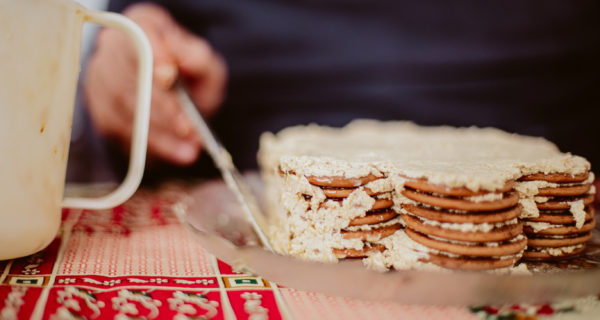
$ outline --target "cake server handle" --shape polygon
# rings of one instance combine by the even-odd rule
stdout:
[[[191,99],[184,85],[181,81],[177,81],[174,87],[177,93],[182,108],[186,115],[187,115],[203,141],[206,149],[218,169],[219,169],[226,184],[229,188],[236,196],[245,214],[247,219],[264,247],[273,252],[271,245],[268,239],[265,235],[266,225],[265,217],[262,212],[255,197],[246,183],[244,178],[234,165],[230,154],[216,138],[211,130]]]

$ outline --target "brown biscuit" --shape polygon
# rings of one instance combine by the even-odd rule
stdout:
[[[428,259],[423,259],[422,262],[429,262],[445,268],[465,270],[487,270],[507,267],[511,267],[519,260],[519,256],[503,259],[479,258],[471,259],[464,257],[451,257],[442,255],[432,254],[430,253]]]
[[[465,232],[458,230],[446,229],[436,226],[426,224],[417,218],[407,214],[401,214],[404,222],[406,223],[407,227],[421,233],[451,240],[478,242],[492,242],[509,240],[522,233],[523,229],[523,224],[519,221],[518,223],[504,226],[499,228],[495,228],[487,232]]]
[[[548,174],[540,173],[532,174],[524,176],[519,179],[521,181],[533,181],[540,180],[549,182],[554,183],[571,183],[582,182],[586,180],[589,176],[589,171],[582,173],[573,175],[569,174],[561,173],[554,173]]]
[[[553,198],[545,202],[536,203],[538,209],[547,210],[562,210],[571,208],[569,202],[577,201],[579,200],[583,200],[584,205],[587,206],[594,202],[594,194],[588,194],[578,197],[570,197],[567,199]]]
[[[381,252],[385,250],[385,246],[381,244],[369,243],[370,244],[365,244],[363,248],[359,250],[355,249],[346,248],[342,249],[334,248],[333,252],[338,259],[351,258],[363,258],[368,256],[369,254],[377,252]]]
[[[521,206],[516,206],[507,210],[482,213],[458,213],[450,212],[438,209],[434,209],[411,204],[402,204],[402,208],[412,214],[429,220],[434,220],[439,222],[458,223],[497,223],[513,219],[519,216],[521,212]]]
[[[526,250],[523,254],[523,259],[530,260],[558,260],[568,258],[572,258],[579,254],[585,250],[585,246],[577,249],[569,253],[564,253],[559,256],[554,256],[546,252],[538,251],[534,248]]]
[[[321,187],[323,192],[327,198],[345,198],[349,196],[350,194],[356,190],[356,188],[346,188],[326,187]],[[368,188],[364,188],[364,190],[367,194],[371,196],[379,194],[374,192]]]
[[[390,236],[398,230],[402,228],[402,225],[398,223],[398,224],[389,225],[387,226],[374,228],[369,230],[361,230],[351,231],[343,230],[341,231],[343,239],[360,239],[364,241],[376,241],[383,238]]]
[[[512,190],[514,185],[514,181],[508,181],[502,188],[497,190],[491,191],[484,190],[476,191],[471,190],[464,187],[452,188],[442,185],[434,184],[429,182],[425,179],[409,179],[403,185],[423,192],[434,193],[440,194],[448,196],[457,196],[459,197],[484,195],[492,192],[497,193],[503,193]]]
[[[382,212],[372,213],[371,214],[367,213],[367,215],[363,217],[359,217],[354,219],[350,221],[349,226],[357,226],[362,225],[382,223],[390,220],[398,216],[396,212],[390,209],[391,210],[386,210]]]
[[[393,202],[391,199],[376,199],[376,200],[371,209],[369,210],[376,210],[388,208],[392,207],[394,203]]]
[[[425,204],[446,209],[451,209],[469,211],[494,211],[514,207],[519,202],[519,195],[515,192],[505,193],[503,198],[498,200],[479,202],[474,202],[469,200],[458,198],[441,197],[415,191],[408,189],[402,191],[403,195],[412,200]]]
[[[537,222],[545,222],[553,224],[568,224],[575,223],[574,217],[571,212],[567,210],[559,211],[561,213],[547,213],[548,211],[541,210],[538,217],[525,219],[526,221]],[[586,213],[585,218],[586,221],[592,219],[594,211],[592,207],[589,206],[585,208]]]
[[[482,243],[473,243],[473,245],[469,245],[447,242],[431,238],[423,234],[419,233],[407,228],[405,231],[408,236],[414,241],[434,250],[459,255],[475,257],[483,257],[504,256],[516,254],[524,250],[527,245],[527,238],[523,237],[521,240],[513,242],[501,242],[496,246],[487,246]]]
[[[589,232],[578,235],[574,237],[554,238],[528,238],[527,243],[528,247],[560,247],[571,246],[580,244],[585,243],[591,238],[591,233]]]
[[[591,184],[584,184],[580,185],[561,187],[557,187],[539,188],[537,196],[575,196],[582,195],[588,192],[591,188]]]
[[[323,177],[311,176],[306,176],[309,182],[313,185],[324,187],[350,188],[354,187],[358,187],[366,184],[372,181],[379,179],[384,177],[377,177],[371,174],[365,177],[355,178],[349,178],[341,176],[327,176]]]
[[[556,227],[553,227],[538,231],[539,232],[534,232],[533,228],[525,225],[522,229],[528,234],[555,235],[564,235],[585,233],[588,232],[594,228],[596,223],[594,219],[587,220],[580,230],[573,224],[568,225],[566,224],[557,224]]]

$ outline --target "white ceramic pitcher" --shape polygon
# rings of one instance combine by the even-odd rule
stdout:
[[[139,27],[123,16],[112,13],[90,11],[77,4],[67,0],[0,0],[0,260],[28,255],[45,248],[55,237],[61,221],[61,207],[98,209],[113,207],[127,200],[137,189],[143,174],[146,152],[152,76],[152,55],[149,42]],[[135,47],[138,55],[138,85],[136,113],[128,174],[122,184],[113,193],[100,198],[63,198],[69,142],[77,79],[79,71],[82,27],[84,22],[91,22],[120,29],[129,36]]]

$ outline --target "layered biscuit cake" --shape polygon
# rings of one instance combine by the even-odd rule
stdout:
[[[422,127],[408,122],[383,122],[368,120],[357,120],[342,128],[332,128],[313,125],[292,127],[275,134],[265,133],[260,140],[259,160],[271,225],[270,236],[274,248],[281,253],[315,261],[332,262],[349,258],[361,258],[367,266],[378,270],[440,267],[454,269],[486,270],[513,267],[524,259],[551,259],[572,257],[582,251],[595,223],[591,202],[595,191],[591,183],[594,178],[588,161],[582,157],[560,152],[554,144],[544,139],[507,133],[493,128]]]

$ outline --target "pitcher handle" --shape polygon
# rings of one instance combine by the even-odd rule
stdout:
[[[113,13],[87,10],[81,9],[85,21],[119,29],[124,32],[132,41],[138,56],[138,64],[136,110],[131,145],[129,163],[127,175],[119,187],[107,195],[96,198],[90,198],[68,197],[63,200],[63,207],[94,209],[105,209],[114,207],[124,202],[132,196],[139,186],[144,172],[149,126],[153,60],[151,46],[146,36],[139,26],[129,19],[121,15]]]

